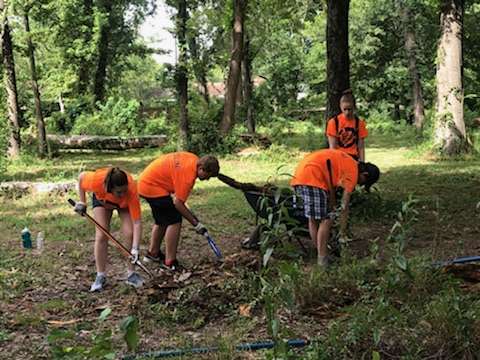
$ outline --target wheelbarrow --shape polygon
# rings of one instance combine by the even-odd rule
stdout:
[[[296,240],[306,253],[306,250],[299,237],[309,236],[308,227],[308,219],[304,216],[304,212],[302,202],[297,196],[293,190],[288,188],[280,189],[270,185],[260,187],[250,183],[241,183],[223,174],[219,174],[218,178],[226,184],[238,190],[242,191],[247,202],[254,211],[256,215],[255,228],[248,238],[242,242],[242,247],[248,249],[258,249],[262,233],[265,229],[265,225],[259,224],[259,218],[268,220],[271,213],[273,215],[272,222],[276,222],[281,215],[280,222],[286,226],[287,230],[291,231]],[[332,254],[336,256],[340,256],[340,244],[334,230],[333,229],[328,246]],[[281,211],[284,211],[280,216]]]

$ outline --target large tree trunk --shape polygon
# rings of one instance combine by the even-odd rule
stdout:
[[[405,44],[405,48],[408,60],[408,65],[411,81],[412,79],[412,102],[414,114],[414,124],[417,130],[422,131],[424,120],[424,102],[423,98],[419,72],[418,72],[416,56],[416,35],[414,26],[414,22],[411,21],[411,12],[408,4],[404,4],[404,0],[400,0],[400,12],[404,29]]]
[[[253,84],[251,76],[251,72],[252,62],[250,48],[250,40],[247,34],[244,45],[243,58],[244,56],[242,69],[243,71],[243,83],[244,103],[246,110],[246,123],[248,132],[252,134],[255,133],[255,121],[253,111],[252,97],[253,93]]]
[[[233,40],[230,64],[229,72],[226,87],[223,118],[220,124],[220,130],[221,134],[226,135],[231,130],[234,125],[235,119],[235,114],[237,90],[241,75],[241,67],[243,48],[243,42],[244,24],[245,12],[247,0],[234,0],[234,12],[233,35]]]
[[[188,17],[186,0],[178,0],[177,27],[177,35],[179,50],[179,55],[178,62],[176,70],[177,93],[179,104],[180,114],[179,135],[178,150],[188,150],[190,145],[189,121],[188,116],[188,111],[187,107],[188,103],[188,85],[187,62],[187,46],[186,39],[187,23]]]
[[[350,88],[350,70],[348,36],[348,30],[349,0],[328,0],[327,29],[327,104],[326,119],[330,118],[340,112],[339,103],[343,91]]]
[[[33,91],[35,106],[35,114],[37,122],[38,140],[38,148],[39,156],[42,157],[46,156],[47,152],[47,146],[45,125],[42,111],[40,95],[37,78],[36,66],[35,61],[34,46],[31,37],[28,10],[25,11],[24,18],[24,23],[25,29],[27,36],[27,47],[30,67],[31,75],[32,91]]]
[[[101,25],[99,42],[98,47],[98,59],[94,82],[94,103],[103,102],[105,95],[105,87],[107,67],[110,59],[110,39],[111,23],[113,16],[112,12],[113,8],[111,0],[103,0],[101,6],[102,12],[107,16],[107,20]]]
[[[463,109],[464,92],[462,79],[463,75],[463,52],[462,48],[463,26],[464,0],[443,0],[441,6],[441,35],[438,47],[437,62],[437,72],[436,76],[437,84],[437,113],[435,131],[435,142],[441,152],[447,155],[452,155],[462,153],[466,151],[468,147]]]
[[[18,97],[16,81],[16,77],[12,42],[5,5],[3,0],[0,0],[0,10],[2,18],[1,30],[2,52],[4,75],[4,80],[7,96],[7,102],[10,130],[9,144],[8,153],[10,157],[18,157],[20,153],[21,143],[20,132],[21,120],[18,102]]]
[[[77,89],[78,93],[82,95],[86,94],[90,86],[91,72],[92,62],[90,53],[83,55],[78,69],[78,80]],[[87,46],[91,43],[93,36],[94,19],[93,12],[93,0],[83,0],[83,17],[85,20],[84,27],[85,31],[82,31],[83,39],[83,43]]]

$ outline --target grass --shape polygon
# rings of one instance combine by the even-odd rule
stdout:
[[[216,179],[205,182],[198,182],[188,204],[208,227],[227,259],[223,267],[216,267],[210,250],[203,239],[185,225],[178,256],[193,273],[187,280],[159,276],[159,286],[148,286],[138,292],[124,285],[125,263],[114,249],[110,250],[110,285],[103,294],[91,294],[87,291],[94,274],[93,230],[90,224],[74,214],[65,199],[76,197],[75,193],[0,198],[0,246],[0,357],[45,359],[59,356],[59,349],[46,338],[60,327],[73,337],[57,340],[67,349],[100,347],[101,331],[111,329],[110,341],[117,355],[127,352],[119,325],[123,318],[131,314],[139,319],[140,350],[222,344],[224,351],[213,358],[230,358],[233,344],[270,338],[261,285],[258,280],[258,254],[240,249],[240,241],[248,236],[255,224],[255,215],[240,192],[227,187]],[[467,323],[478,314],[473,311],[442,315],[449,307],[463,309],[476,301],[446,275],[429,282],[425,265],[433,259],[478,254],[479,214],[475,208],[478,201],[480,159],[474,156],[464,160],[438,161],[417,152],[413,141],[405,141],[404,134],[392,135],[372,134],[367,143],[367,160],[377,164],[383,172],[375,195],[362,199],[363,207],[352,208],[352,225],[357,241],[352,244],[337,272],[319,273],[307,257],[294,265],[275,259],[272,264],[279,269],[270,280],[282,296],[293,291],[294,307],[289,307],[280,301],[276,304],[282,337],[318,336],[339,351],[329,350],[333,357],[372,356],[372,349],[387,357],[382,351],[405,354],[414,335],[422,338],[429,349],[442,349],[443,354],[467,354],[474,346],[477,322]],[[306,123],[297,123],[285,130],[277,129],[274,145],[268,150],[252,149],[245,155],[231,155],[220,158],[223,173],[243,182],[288,184],[289,176],[305,152],[321,147],[324,142],[321,129],[314,129]],[[161,152],[152,149],[117,153],[69,153],[52,160],[41,160],[25,157],[9,165],[3,177],[8,180],[73,182],[81,170],[114,164],[124,167],[137,176],[146,165]],[[406,251],[415,277],[410,279],[388,262],[387,237],[403,202],[412,194],[417,200],[418,219],[409,232]],[[45,247],[42,253],[21,249],[20,232],[25,225],[29,227],[34,238],[39,231],[45,232]],[[142,202],[145,247],[152,222],[148,207]],[[386,254],[387,264],[376,264],[371,257],[371,248],[378,245]],[[304,356],[318,358],[319,351],[326,349],[317,345],[306,350]],[[405,341],[387,331],[386,325],[402,334],[415,330]],[[98,316],[107,307],[112,309],[111,315],[98,327]],[[415,350],[418,356],[434,355],[420,346]],[[258,353],[258,357],[269,357],[273,352]],[[59,326],[51,321],[73,321]],[[395,340],[395,347],[387,342],[388,335]],[[449,348],[441,344],[440,339],[448,339]],[[113,230],[118,229],[118,220],[114,219]],[[419,294],[410,299],[404,294]],[[470,330],[473,335],[461,335]]]

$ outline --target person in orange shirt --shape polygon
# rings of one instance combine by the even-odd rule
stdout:
[[[340,226],[340,235],[344,237],[347,225],[350,196],[357,184],[364,185],[368,192],[371,186],[379,179],[380,171],[376,166],[370,163],[358,162],[341,150],[324,149],[308,154],[299,164],[291,181],[297,195],[303,204],[304,213],[308,221],[310,237],[317,247],[318,255],[318,264],[324,266],[328,264],[327,255],[327,247],[332,221],[334,204],[335,188],[340,187],[344,189],[341,203]]]
[[[187,152],[176,152],[163,155],[151,162],[141,174],[138,183],[138,192],[150,205],[154,221],[148,254],[144,257],[144,262],[156,262],[173,271],[177,270],[179,266],[176,256],[181,230],[182,216],[195,227],[196,232],[203,235],[207,231],[205,227],[185,204],[195,183],[196,179],[207,180],[211,177],[216,177],[219,172],[219,162],[214,156],[204,156],[200,158],[195,154]],[[165,237],[165,255],[160,250],[161,240]]]
[[[92,192],[92,206],[95,220],[105,228],[109,230],[113,210],[117,210],[121,221],[122,231],[126,241],[127,248],[131,248],[132,262],[128,267],[126,283],[137,288],[143,286],[143,280],[139,274],[134,271],[134,263],[138,260],[140,243],[142,231],[140,203],[136,184],[131,175],[117,167],[111,167],[81,173],[79,177],[79,193],[80,201],[76,203],[74,211],[82,215],[86,212],[86,192]],[[95,281],[91,286],[90,291],[100,291],[104,288],[106,281],[106,267],[108,252],[108,240],[104,233],[96,228],[94,253],[97,273]]]
[[[364,162],[365,160],[365,139],[368,135],[368,131],[364,120],[360,120],[355,114],[355,99],[350,90],[346,90],[340,100],[340,107],[341,113],[330,119],[327,124],[326,134],[328,138],[329,149],[338,149],[350,155],[355,159]]]

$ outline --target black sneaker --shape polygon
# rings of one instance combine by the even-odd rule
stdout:
[[[165,262],[162,263],[162,267],[170,271],[174,272],[179,271],[181,271],[185,268],[177,261],[179,260],[175,259],[172,264],[168,265],[166,265]]]
[[[165,255],[160,251],[158,255],[158,256],[154,257],[156,256],[151,255],[151,253],[147,251],[147,253],[143,258],[143,262],[146,263],[157,263],[161,264],[163,263],[165,259]]]

